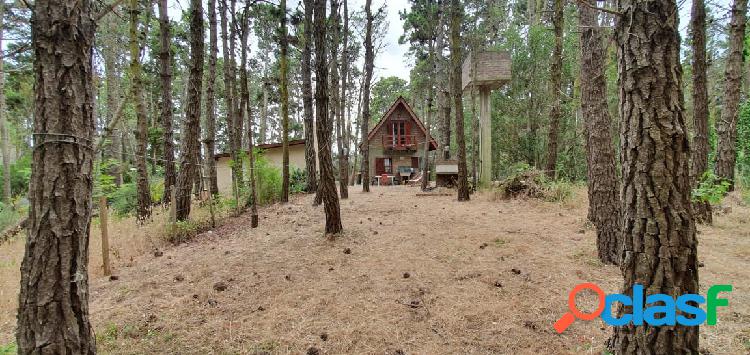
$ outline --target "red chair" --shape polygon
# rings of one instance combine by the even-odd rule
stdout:
[[[389,181],[389,179],[388,174],[383,173],[380,178],[380,184],[381,186],[386,185],[388,185]]]

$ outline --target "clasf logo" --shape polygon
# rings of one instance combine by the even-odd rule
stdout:
[[[709,288],[706,297],[696,294],[687,294],[679,296],[676,300],[671,296],[664,294],[658,294],[648,295],[645,299],[646,306],[644,309],[644,286],[637,284],[633,286],[633,297],[622,294],[615,294],[605,295],[604,291],[594,283],[583,283],[576,286],[569,294],[568,301],[569,311],[553,324],[556,331],[560,334],[573,323],[576,318],[588,321],[593,320],[600,316],[605,323],[614,326],[622,326],[632,323],[637,326],[643,325],[644,322],[652,326],[671,326],[678,324],[685,326],[697,326],[705,322],[709,325],[715,325],[717,321],[717,306],[728,306],[728,300],[718,298],[719,292],[732,292],[732,285],[715,285]],[[581,312],[576,305],[575,298],[578,293],[587,289],[593,291],[598,295],[599,301],[596,310],[591,313]],[[617,319],[611,314],[612,306],[614,302],[620,302],[625,305],[632,306],[632,314],[626,314]],[[707,303],[705,311],[696,305]],[[682,314],[677,314],[678,309]]]

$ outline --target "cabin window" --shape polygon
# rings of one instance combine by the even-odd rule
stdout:
[[[385,158],[384,161],[384,172],[390,174],[392,173],[392,168],[391,159],[389,158]]]

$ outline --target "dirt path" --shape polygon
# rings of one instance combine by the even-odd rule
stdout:
[[[375,187],[371,194],[352,192],[350,201],[341,201],[346,234],[333,242],[323,238],[323,209],[310,207],[311,197],[302,197],[285,206],[275,206],[261,211],[261,229],[251,230],[242,219],[187,244],[165,250],[163,257],[149,255],[135,260],[136,266],[117,269],[118,280],[95,279],[91,288],[91,309],[101,351],[126,354],[147,353],[203,354],[208,353],[304,353],[312,346],[327,354],[413,354],[600,353],[610,332],[600,320],[576,323],[562,335],[556,335],[551,324],[566,311],[567,292],[580,282],[596,282],[607,292],[617,292],[621,278],[618,269],[597,263],[593,229],[584,225],[585,201],[578,200],[563,204],[528,201],[492,201],[486,196],[476,196],[471,203],[457,203],[453,197],[416,197],[414,187]],[[750,352],[750,232],[748,208],[736,207],[730,215],[717,217],[716,227],[704,228],[700,237],[701,284],[732,283],[735,288],[728,308],[719,310],[719,325],[702,328],[701,346],[713,354]],[[5,336],[13,329],[0,329]],[[585,296],[581,303],[592,303]]]

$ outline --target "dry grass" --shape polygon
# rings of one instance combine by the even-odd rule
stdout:
[[[251,230],[244,215],[181,246],[165,248],[162,258],[149,252],[161,238],[146,238],[148,227],[124,233],[116,247],[128,249],[115,263],[119,281],[110,281],[96,275],[101,271],[92,267],[91,310],[101,351],[109,353],[202,353],[302,353],[313,346],[328,354],[394,354],[400,350],[407,354],[508,353],[600,353],[610,332],[601,321],[578,322],[562,335],[556,335],[551,324],[566,311],[567,292],[578,282],[596,282],[607,292],[617,292],[622,279],[617,268],[597,262],[593,232],[585,221],[585,194],[580,190],[562,204],[529,200],[496,201],[492,196],[475,196],[470,203],[457,203],[453,197],[415,197],[414,187],[375,187],[370,195],[354,190],[341,205],[346,233],[332,242],[323,237],[323,208],[312,208],[310,196],[301,197],[284,206],[278,205],[261,210],[261,229]],[[750,349],[750,244],[749,209],[732,200],[733,212],[716,217],[715,227],[700,227],[701,286],[728,282],[734,285],[729,307],[719,310],[719,325],[701,329],[701,346],[714,354],[747,353]],[[0,268],[0,280],[3,286],[0,343],[12,339],[18,275],[17,265]],[[0,262],[20,259],[21,240],[0,247]],[[92,244],[92,264],[98,265],[98,248]],[[580,304],[592,304],[591,296],[582,296]],[[225,282],[227,289],[220,292],[213,287]]]

